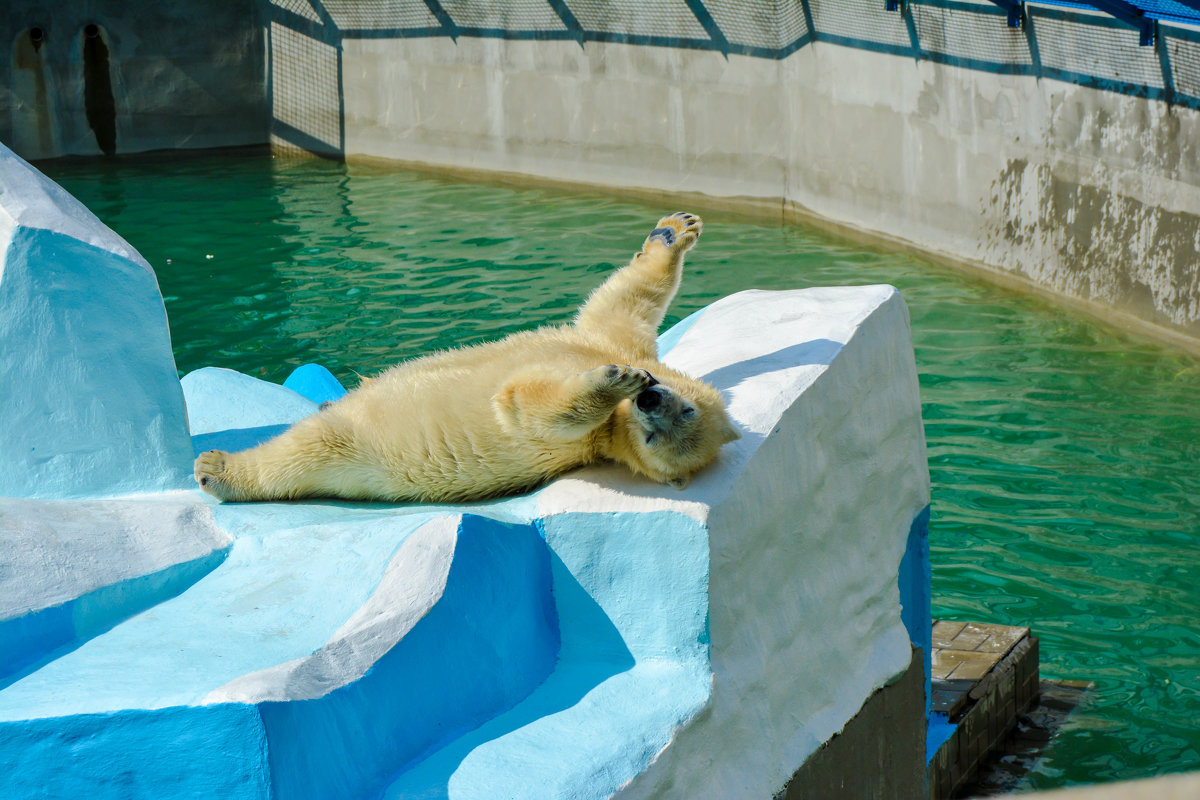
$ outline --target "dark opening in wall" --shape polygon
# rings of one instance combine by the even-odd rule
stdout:
[[[86,118],[95,136],[100,150],[106,155],[114,155],[116,150],[115,104],[111,81],[109,52],[100,28],[95,24],[88,24],[83,31],[84,101]]]

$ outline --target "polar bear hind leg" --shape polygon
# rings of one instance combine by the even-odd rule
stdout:
[[[277,437],[251,450],[235,453],[213,450],[202,454],[195,460],[194,477],[202,489],[224,501],[288,500],[303,497],[341,497],[349,499],[382,498],[394,492],[382,467],[365,460],[361,451],[345,436],[340,435],[323,412],[297,423]]]

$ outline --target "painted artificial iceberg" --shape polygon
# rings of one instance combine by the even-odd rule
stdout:
[[[0,144],[0,434],[0,496],[47,498],[90,497],[186,488],[191,473],[184,460],[190,449],[184,403],[172,354],[166,315],[154,272],[146,261],[74,198]]]
[[[193,491],[81,501],[69,486],[33,487],[0,504],[0,628],[27,653],[0,676],[0,797],[442,798],[772,797],[810,755],[853,717],[867,698],[909,667],[912,642],[928,629],[928,583],[900,564],[921,552],[929,489],[907,310],[895,289],[880,286],[734,294],[679,324],[659,340],[668,364],[706,378],[724,391],[744,435],[683,492],[645,482],[609,465],[578,470],[527,496],[457,507],[330,503],[217,505]],[[138,411],[164,431],[163,488],[189,467],[193,448],[248,443],[305,414],[336,390],[319,374],[288,381],[299,393],[222,370],[201,370],[182,381],[193,424],[149,406]],[[74,395],[112,392],[103,373],[76,368],[57,384]],[[99,592],[105,596],[103,623],[64,628],[60,624]],[[0,439],[9,436],[11,413],[36,422],[37,396],[0,408]],[[73,507],[114,524],[58,536]],[[48,450],[68,446],[42,423],[23,437]],[[62,267],[88,271],[93,252],[73,249]],[[147,523],[145,509],[155,502],[184,511]],[[20,181],[51,185],[26,166]],[[56,618],[65,633],[42,636]],[[4,273],[24,251],[9,249]],[[66,215],[78,213],[60,192]],[[32,598],[26,585],[49,587]]]

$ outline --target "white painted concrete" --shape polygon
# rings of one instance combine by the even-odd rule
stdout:
[[[0,619],[7,619],[56,606],[81,597],[100,588],[159,571],[225,549],[233,540],[213,522],[210,508],[192,492],[176,492],[111,500],[59,501],[0,498],[0,529],[4,542],[4,570],[0,575]]]

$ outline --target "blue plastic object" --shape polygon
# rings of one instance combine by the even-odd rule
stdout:
[[[283,386],[318,404],[330,401],[335,401],[346,395],[347,391],[332,373],[324,367],[316,364],[306,364],[295,369],[284,382]]]

